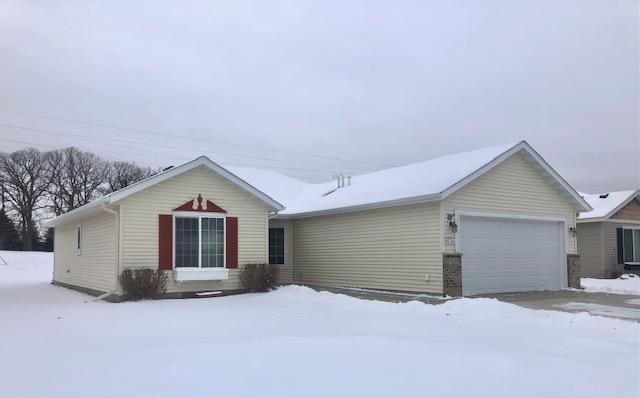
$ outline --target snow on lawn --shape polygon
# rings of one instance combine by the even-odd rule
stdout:
[[[584,278],[581,279],[581,284],[585,291],[590,292],[600,292],[620,294],[629,294],[640,295],[640,276],[633,274],[624,274],[616,279],[606,279]]]
[[[413,302],[398,304],[363,300],[293,285],[270,293],[203,299],[150,301],[118,304],[92,301],[89,296],[50,284],[51,255],[0,252],[10,265],[0,267],[0,382],[3,397],[138,397],[215,396],[309,397],[346,396],[381,397],[469,396],[478,397],[515,396],[637,397],[640,393],[638,383],[639,324],[589,315],[530,310],[488,298],[452,300],[436,306]]]

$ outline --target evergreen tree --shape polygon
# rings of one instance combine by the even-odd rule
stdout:
[[[31,225],[21,228],[21,233],[19,233],[21,245],[21,250],[30,251],[40,251],[42,246],[42,242],[39,229],[38,228],[35,221],[31,221]],[[29,233],[25,232],[27,231],[32,231]]]
[[[0,208],[0,250],[17,250],[21,248],[21,243],[19,234],[16,226],[12,219],[7,215],[4,209]]]
[[[45,234],[44,240],[42,246],[42,251],[53,252],[54,228],[48,228]]]

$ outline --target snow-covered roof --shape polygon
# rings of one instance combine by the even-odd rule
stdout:
[[[580,213],[579,220],[591,220],[608,218],[629,202],[635,197],[640,194],[640,191],[636,190],[627,190],[621,191],[603,193],[590,194],[584,193],[580,193],[580,194],[594,210]]]
[[[205,156],[200,157],[176,167],[172,167],[126,187],[101,197],[85,205],[70,211],[45,222],[45,226],[52,227],[72,222],[76,219],[98,213],[103,210],[106,205],[115,203],[129,196],[146,188],[188,171],[197,167],[203,166],[212,170],[258,199],[274,210],[282,210],[284,206],[263,191],[255,187],[225,168],[215,163]]]
[[[336,190],[336,182],[308,183],[269,170],[234,166],[221,167],[204,156],[168,170],[98,199],[84,206],[50,220],[46,225],[53,226],[69,222],[76,217],[84,217],[94,212],[103,211],[104,205],[117,202],[127,196],[198,166],[207,166],[260,199],[279,212],[280,217],[299,217],[318,214],[333,213],[440,200],[448,196],[517,152],[523,154],[557,184],[568,200],[572,200],[580,211],[592,209],[587,203],[526,141],[485,148],[445,156],[429,160],[351,177],[351,183]]]
[[[439,200],[444,198],[520,150],[533,162],[537,162],[563,189],[569,199],[574,201],[579,209],[589,210],[588,205],[575,190],[554,171],[526,142],[521,142],[479,149],[445,156],[421,162],[386,169],[352,177],[350,184],[336,190],[336,182],[301,185],[299,181],[288,177],[278,178],[279,174],[270,175],[266,181],[256,181],[262,177],[255,169],[239,168],[229,168],[236,174],[284,204],[286,208],[278,214],[282,216],[294,217],[326,213],[332,213],[379,207]]]
[[[311,185],[313,185],[271,170],[237,166],[232,166],[224,165],[224,168],[245,181],[249,182],[252,186],[261,191],[266,193],[272,198],[286,206],[286,202],[297,196]]]

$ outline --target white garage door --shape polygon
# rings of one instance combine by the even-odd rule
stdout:
[[[490,293],[544,290],[557,290],[566,286],[566,278],[563,277],[566,259],[563,223],[552,221],[536,221],[515,219],[461,216],[459,232],[459,249],[462,254],[462,273],[463,295]]]

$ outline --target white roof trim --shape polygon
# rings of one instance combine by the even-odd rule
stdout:
[[[85,205],[63,214],[50,220],[45,223],[46,227],[51,227],[62,224],[65,220],[69,220],[74,216],[82,214],[102,204],[114,204],[123,199],[147,188],[200,166],[206,167],[217,173],[223,177],[256,197],[273,209],[279,211],[284,209],[284,206],[272,198],[214,162],[205,156],[201,156],[191,161],[159,173],[107,195],[99,198]]]
[[[272,198],[222,167],[215,163],[205,156],[200,156],[194,160],[160,173],[108,195],[110,203],[115,203],[135,193],[161,182],[190,170],[199,166],[205,166],[252,194],[271,207],[276,210],[281,210],[285,207]]]
[[[429,194],[419,196],[411,197],[379,202],[370,203],[327,209],[289,214],[277,214],[273,219],[287,219],[302,218],[322,215],[346,213],[356,211],[366,210],[413,204],[423,203],[441,200],[442,198],[441,194]]]
[[[439,193],[404,198],[387,201],[364,204],[291,214],[279,214],[275,218],[291,218],[308,217],[317,215],[343,213],[353,211],[372,209],[426,202],[436,201],[444,199],[492,169],[517,152],[523,150],[573,199],[578,206],[577,210],[582,212],[592,210],[590,205],[525,141],[521,141],[469,175]],[[115,203],[132,194],[201,165],[209,168],[260,199],[272,208],[279,211],[285,209],[282,205],[261,191],[204,156],[202,156],[194,160],[160,173],[101,198],[84,206],[46,222],[48,226],[54,226],[70,216],[80,213],[101,203]]]
[[[321,215],[335,214],[380,208],[437,201],[444,199],[465,186],[474,180],[492,169],[517,152],[523,150],[527,152],[543,170],[566,191],[579,207],[578,211],[586,211],[591,210],[590,205],[549,165],[526,141],[522,141],[486,164],[482,167],[443,191],[439,193],[403,198],[394,200],[327,209],[322,210],[289,214],[280,214],[276,215],[275,219],[288,219],[309,217]]]
[[[457,191],[469,183],[492,169],[517,152],[523,150],[530,154],[543,169],[571,196],[580,207],[579,211],[588,211],[592,210],[591,206],[581,197],[579,193],[560,176],[525,140],[519,143],[487,164],[443,191],[442,196],[443,199]]]
[[[585,218],[578,218],[577,221],[578,223],[593,222],[600,222],[608,220],[612,216],[628,204],[637,197],[640,197],[640,190],[636,190],[631,193],[624,201],[604,216],[599,217]]]

